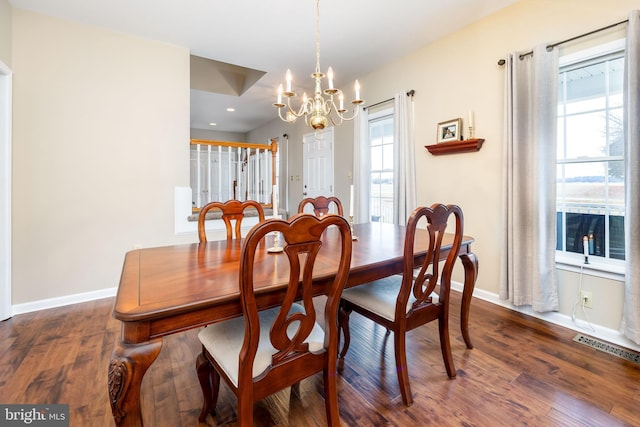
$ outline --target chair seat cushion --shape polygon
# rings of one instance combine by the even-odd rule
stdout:
[[[209,353],[217,362],[236,386],[238,385],[239,354],[244,340],[245,326],[244,316],[209,325],[198,333],[198,338]],[[279,307],[259,312],[260,324],[260,339],[253,367],[253,378],[259,376],[271,365],[272,357],[277,351],[271,344],[269,336],[270,329],[278,313]],[[306,341],[310,352],[324,351],[324,333],[317,321]],[[289,337],[294,337],[297,327],[297,321],[289,326],[287,333]],[[294,304],[290,312],[305,312],[304,308],[298,304]],[[323,312],[316,313],[317,318],[323,317]]]
[[[394,275],[365,284],[343,290],[342,298],[352,303],[391,321],[395,321],[395,312],[396,302],[402,281],[402,275]],[[410,311],[412,304],[417,300],[411,293],[407,305],[406,312]],[[438,303],[438,295],[434,292],[431,296],[433,303]]]
[[[324,313],[326,305],[328,299],[326,295],[320,295],[312,298],[314,309],[316,313],[316,322],[321,328],[326,333],[325,320]]]

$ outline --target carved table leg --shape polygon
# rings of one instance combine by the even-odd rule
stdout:
[[[127,344],[117,341],[112,352],[108,374],[108,390],[113,416],[117,426],[143,426],[140,402],[140,390],[143,377],[149,367],[159,354],[162,344],[162,339],[157,339],[147,343],[137,344]]]
[[[470,338],[469,329],[469,311],[474,288],[478,272],[478,261],[476,255],[472,253],[463,253],[460,256],[464,269],[465,276],[461,306],[461,331],[467,348],[472,349],[473,345]]]

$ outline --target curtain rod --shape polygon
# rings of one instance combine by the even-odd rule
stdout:
[[[363,109],[372,108],[372,107],[380,105],[393,100],[395,98],[390,98],[373,104],[368,106],[363,107]],[[406,94],[408,96],[414,96],[415,94],[415,90],[412,89],[412,90],[407,91]]]
[[[628,19],[622,21],[599,28],[586,33],[557,42],[546,46],[547,52],[558,46],[587,36],[595,34],[599,32],[613,28],[617,26],[628,22]],[[519,55],[519,59],[522,59],[527,56],[533,54],[533,51],[530,51]],[[498,61],[498,65],[501,66],[505,64],[505,59],[501,59]]]

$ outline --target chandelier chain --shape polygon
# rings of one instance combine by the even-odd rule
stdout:
[[[320,73],[320,15],[319,0],[316,0],[316,69],[316,73]]]

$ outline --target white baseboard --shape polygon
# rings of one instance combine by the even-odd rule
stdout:
[[[498,295],[481,289],[475,289],[473,295],[476,298],[537,318],[599,339],[636,351],[640,351],[640,345],[638,345],[624,336],[620,331],[593,324],[591,329],[586,321],[577,318],[575,323],[569,315],[556,312],[539,313],[532,310],[531,306],[516,307],[508,301],[500,300]],[[462,283],[452,282],[451,289],[462,292],[463,287]],[[470,326],[473,327],[473,318],[470,318]]]
[[[506,301],[500,300],[496,294],[476,288],[473,293],[474,297],[548,322],[580,332],[635,351],[640,351],[640,346],[629,340],[619,331],[592,324],[593,330],[590,329],[585,321],[580,320],[580,324],[575,323],[570,316],[556,312],[542,313],[534,312],[530,306],[517,307]],[[36,301],[12,306],[12,314],[14,315],[79,303],[115,296],[118,288],[109,288],[101,290],[53,298]],[[461,292],[464,284],[457,282],[452,282],[452,289]],[[471,326],[473,328],[473,318],[470,318]]]
[[[20,304],[12,305],[12,315],[16,315],[47,309],[96,300],[115,296],[118,288],[109,288],[101,290],[88,292],[41,300]]]

